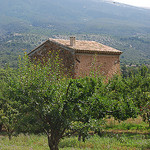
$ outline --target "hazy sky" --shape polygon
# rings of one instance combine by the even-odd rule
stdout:
[[[150,0],[111,0],[114,1],[127,4],[135,6],[144,7],[149,7],[150,9]]]

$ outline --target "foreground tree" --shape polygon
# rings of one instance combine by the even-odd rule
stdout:
[[[132,99],[128,100],[122,96],[119,97],[119,99],[109,97],[106,93],[104,95],[105,87],[100,77],[87,77],[79,79],[71,79],[64,75],[62,70],[62,66],[58,56],[52,58],[45,63],[36,62],[36,65],[32,63],[28,60],[26,54],[22,61],[20,58],[19,66],[14,75],[9,77],[5,82],[4,86],[5,86],[3,93],[3,102],[7,101],[12,110],[17,110],[17,118],[15,129],[18,132],[45,132],[48,138],[48,145],[51,150],[58,150],[58,145],[60,141],[63,137],[73,135],[71,134],[77,133],[84,138],[89,130],[90,129],[95,130],[95,129],[99,130],[103,121],[102,119],[107,115],[112,115],[121,120],[124,120],[136,114],[136,110],[132,101]],[[3,112],[7,117],[7,108]]]
[[[6,70],[2,69],[0,71],[0,103],[0,120],[1,128],[3,125],[5,129],[9,138],[9,140],[11,140],[13,132],[14,132],[17,124],[18,124],[17,119],[19,115],[18,108],[16,110],[16,108],[12,94],[10,89],[13,87],[14,87],[15,82],[11,82],[17,77],[17,75],[14,71],[14,70],[8,67],[7,66]]]
[[[129,77],[128,75],[126,78],[119,76],[115,76],[106,84],[105,85],[104,92],[103,90],[99,91],[101,92],[101,94],[105,95],[111,99],[116,100],[120,103],[123,100],[128,108],[128,103],[129,104],[130,104],[129,106],[136,107],[138,111],[138,115],[139,113],[143,118],[143,120],[148,122],[150,123],[149,115],[150,107],[150,75],[146,66],[140,67],[142,68],[137,69],[136,73],[132,73],[132,71]],[[129,117],[136,116],[136,113],[134,116],[134,111],[129,112],[125,114],[128,115],[125,117]],[[126,105],[121,105],[120,108],[123,108],[121,107]],[[127,109],[123,109],[122,111],[126,110]],[[116,115],[118,115],[117,113]],[[127,110],[128,112],[128,109]]]
[[[2,103],[2,112],[1,112],[3,120],[2,120],[6,128],[13,129],[13,122],[16,118],[15,126],[15,130],[18,132],[28,132],[30,131],[35,132],[40,129],[40,132],[45,132],[48,137],[48,143],[51,150],[57,150],[60,139],[64,137],[72,134],[79,131],[81,132],[84,128],[88,128],[86,124],[90,119],[87,107],[89,105],[88,98],[91,97],[94,91],[95,81],[89,78],[75,80],[71,79],[67,79],[61,70],[59,61],[57,57],[44,65],[39,62],[38,65],[33,64],[29,62],[26,55],[23,60],[20,60],[19,68],[16,71],[14,75],[10,75],[6,80],[3,85],[4,86],[3,90]],[[19,114],[17,118],[13,116],[12,110],[18,110]],[[81,126],[77,125],[79,121]]]
[[[2,85],[4,79],[6,75],[6,71],[2,68],[0,68],[0,90],[1,88],[0,93],[0,98],[1,98],[3,94],[2,90],[3,86],[2,87],[3,83]],[[2,108],[2,99],[0,99],[0,133],[2,130],[2,125],[3,127],[2,118],[2,112],[1,114]]]
[[[140,112],[139,114],[141,115],[144,121],[149,123],[149,128],[150,126],[150,69],[148,67],[144,66],[140,67],[137,71],[138,72],[137,74],[133,74],[130,78],[127,78],[128,84],[129,90],[130,88],[130,93],[132,96],[136,106],[137,106],[138,109],[139,107]]]

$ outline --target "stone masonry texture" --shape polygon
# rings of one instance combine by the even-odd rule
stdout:
[[[73,48],[63,44],[59,42],[56,42],[52,40],[48,40],[28,54],[30,58],[33,61],[36,57],[36,59],[40,59],[42,61],[46,61],[50,56],[52,54],[58,53],[63,65],[65,74],[70,74],[72,78],[77,78],[89,75],[91,71],[95,71],[99,74],[106,76],[106,78],[110,78],[115,74],[120,74],[120,62],[119,57],[121,53],[121,52],[116,50],[116,53],[112,52],[114,53],[94,53],[92,50],[92,53],[85,51],[76,50],[75,47]],[[78,47],[80,46],[78,45],[77,45]],[[55,57],[55,55],[52,56]],[[82,46],[83,48],[83,43]]]

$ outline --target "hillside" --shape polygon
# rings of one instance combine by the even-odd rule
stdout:
[[[123,29],[126,30],[126,33],[130,33],[145,32],[145,33],[150,32],[149,26],[150,24],[150,10],[142,9],[126,5],[115,3],[106,2],[102,0],[59,0],[55,1],[49,0],[31,0],[33,1],[25,0],[4,0],[6,1],[0,0],[0,17],[1,21],[0,24],[1,28],[5,31],[9,31],[9,29],[12,28],[10,31],[15,30],[15,25],[20,26],[24,31],[32,27],[39,27],[55,29],[59,31],[68,31],[81,32],[92,32],[107,33],[116,34],[124,32]]]
[[[117,3],[115,3],[103,0],[59,0],[55,1],[49,0],[6,0],[4,1],[0,0],[0,56],[1,60],[0,61],[1,65],[7,62],[6,60],[11,60],[7,57],[12,57],[12,59],[15,63],[17,55],[22,53],[22,49],[26,49],[30,50],[39,44],[40,42],[49,37],[63,37],[66,35],[76,35],[78,39],[94,40],[121,50],[124,52],[121,58],[121,62],[130,63],[135,63],[142,64],[140,63],[150,64],[150,55],[149,51],[150,43],[150,10]],[[18,37],[18,33],[21,34],[21,38]]]

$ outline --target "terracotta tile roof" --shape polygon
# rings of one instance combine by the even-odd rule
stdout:
[[[105,53],[109,54],[113,54],[120,55],[122,52],[113,48],[102,44],[94,41],[90,41],[76,40],[76,42],[75,46],[70,46],[70,40],[56,39],[52,39],[50,38],[49,40],[57,43],[64,46],[75,50],[76,53],[96,53],[107,54]]]

